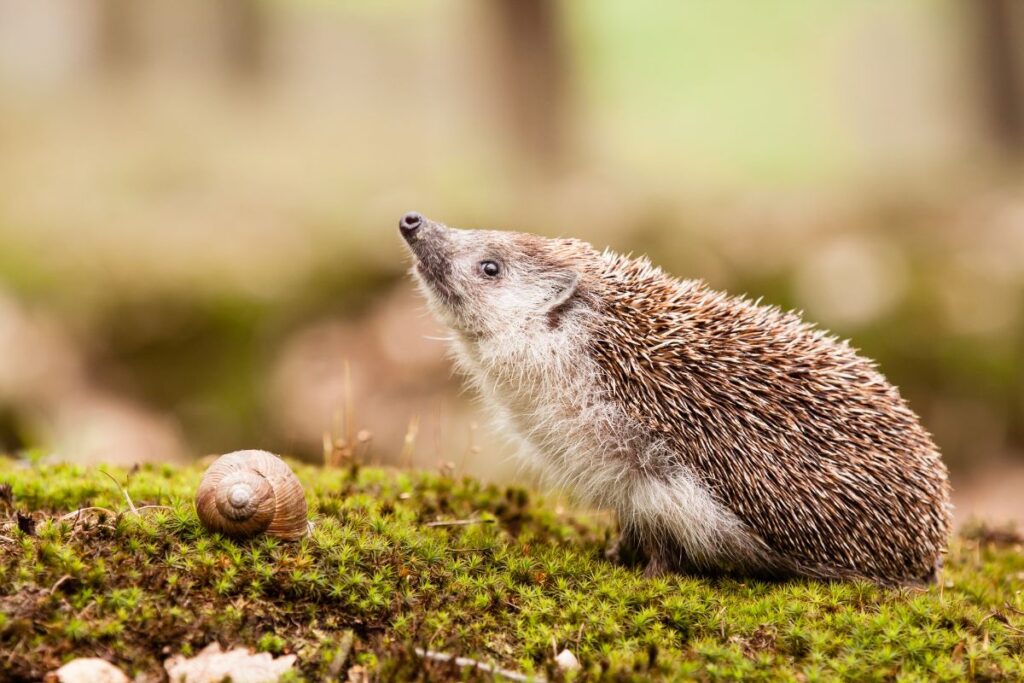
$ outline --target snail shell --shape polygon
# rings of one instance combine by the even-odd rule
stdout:
[[[244,450],[226,454],[218,458],[206,471],[196,492],[196,506],[199,519],[208,530],[235,537],[248,537],[261,533],[287,540],[296,539],[308,534],[307,505],[301,484],[285,462],[269,452],[257,450]]]

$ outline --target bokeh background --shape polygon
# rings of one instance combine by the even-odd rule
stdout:
[[[575,1],[516,0],[0,0],[0,451],[88,461],[174,461],[245,447],[262,447],[308,459],[356,456],[378,463],[448,468],[492,478],[522,477],[451,369],[438,331],[405,276],[406,257],[394,226],[410,208],[454,225],[512,228],[581,239],[650,256],[673,273],[805,312],[878,360],[934,433],[953,471],[960,514],[1024,519],[1024,5],[1018,0],[801,0]]]

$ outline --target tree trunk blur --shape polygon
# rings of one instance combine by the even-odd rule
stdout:
[[[256,80],[262,75],[265,66],[267,29],[268,23],[265,4],[260,0],[220,0],[224,33],[225,57],[230,74],[239,80],[251,81]]]
[[[494,83],[495,98],[503,123],[515,144],[531,163],[551,169],[561,158],[565,148],[564,121],[566,101],[566,52],[560,12],[561,4],[552,0],[490,0],[490,10],[494,18],[496,39],[495,48],[497,77]]]
[[[96,9],[95,41],[96,59],[101,70],[111,75],[121,75],[132,67],[136,58],[137,38],[135,28],[135,0],[97,0]]]
[[[967,5],[974,14],[978,33],[980,74],[989,137],[1000,152],[1009,157],[1019,158],[1024,155],[1024,3],[1020,0],[971,0]]]

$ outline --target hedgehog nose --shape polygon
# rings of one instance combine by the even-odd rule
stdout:
[[[424,220],[421,214],[414,212],[409,212],[403,216],[399,223],[399,229],[404,238],[411,239],[416,233],[422,225]]]

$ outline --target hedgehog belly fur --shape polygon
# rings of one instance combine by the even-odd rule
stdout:
[[[527,347],[489,344],[486,355],[475,345],[457,339],[454,346],[456,361],[463,373],[471,380],[505,433],[516,439],[521,460],[540,476],[545,486],[570,493],[578,502],[600,509],[615,510],[623,532],[649,551],[660,547],[665,555],[685,555],[686,563],[700,569],[730,567],[754,570],[774,569],[767,547],[727,508],[715,500],[710,490],[687,466],[672,459],[668,447],[647,435],[627,418],[620,407],[604,399],[597,380],[598,369],[582,347],[588,341],[578,321],[544,342]],[[667,462],[673,462],[670,472],[663,466]]]

